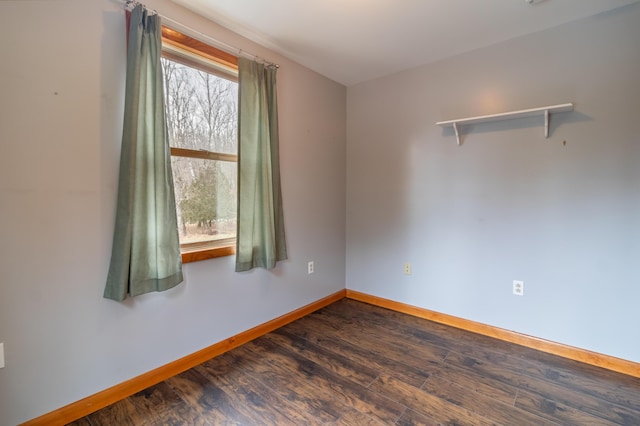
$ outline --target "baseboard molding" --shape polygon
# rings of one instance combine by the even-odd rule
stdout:
[[[64,425],[79,419],[109,405],[174,376],[239,346],[344,298],[348,298],[487,336],[614,371],[635,377],[640,378],[640,364],[630,361],[526,335],[492,326],[379,297],[347,289],[335,293],[296,310],[250,329],[165,365],[56,410],[26,422],[21,426]]]
[[[63,425],[81,418],[98,410],[185,371],[193,367],[274,330],[344,298],[347,290],[342,290],[303,307],[212,345],[206,348],[119,384],[61,408],[26,422],[22,426],[57,425]]]
[[[542,339],[457,317],[432,311],[403,303],[346,289],[346,297],[355,300],[447,325],[479,334],[491,337],[573,360],[600,367],[635,377],[640,378],[640,364],[630,361]]]

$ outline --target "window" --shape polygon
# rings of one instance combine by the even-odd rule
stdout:
[[[163,47],[162,64],[164,77],[166,113],[171,153],[180,241],[183,263],[228,255],[235,253],[237,188],[237,125],[238,107],[237,58],[178,32],[164,27],[163,32]]]

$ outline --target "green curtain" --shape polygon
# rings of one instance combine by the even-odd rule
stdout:
[[[165,118],[162,70],[160,61],[161,51],[161,19],[155,14],[149,14],[142,5],[137,5],[130,14],[128,31],[125,106],[115,230],[114,234],[110,267],[104,294],[105,298],[121,301],[129,295],[133,296],[154,291],[164,291],[177,285],[183,280],[181,259],[167,129]]]
[[[279,166],[278,123],[276,88],[276,67],[257,63],[246,58],[239,58],[239,104],[238,189],[236,261],[236,272],[246,271],[258,267],[269,269],[274,268],[277,261],[287,259],[282,203]]]

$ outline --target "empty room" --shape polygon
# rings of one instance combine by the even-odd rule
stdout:
[[[216,425],[220,424],[451,425],[640,425],[640,0],[235,0],[0,0],[0,242],[0,425]]]

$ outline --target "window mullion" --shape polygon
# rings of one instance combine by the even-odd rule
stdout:
[[[182,148],[170,147],[171,155],[174,156],[212,160],[233,162],[237,162],[237,155],[225,153],[215,152],[204,150],[194,150]]]

